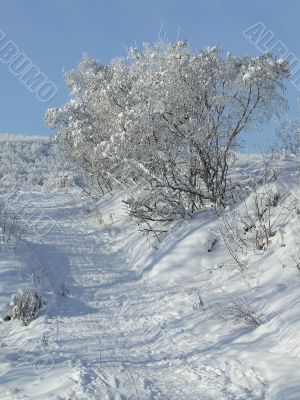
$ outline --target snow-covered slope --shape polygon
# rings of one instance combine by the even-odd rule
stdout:
[[[0,186],[1,190],[14,188],[18,189],[27,188],[25,189],[33,188],[36,190],[45,187],[49,190],[63,187],[68,185],[72,185],[73,175],[69,165],[65,160],[63,155],[52,141],[52,140],[46,137],[0,134]]]
[[[44,295],[47,304],[28,327],[20,327],[16,320],[0,324],[0,399],[70,399],[75,400],[124,399],[205,399],[243,399],[298,400],[300,391],[299,366],[300,357],[299,252],[300,233],[299,222],[299,159],[269,161],[265,169],[259,156],[242,156],[235,172],[246,185],[248,176],[257,177],[255,187],[248,185],[241,197],[246,199],[228,210],[223,217],[210,211],[175,226],[156,250],[151,245],[151,241],[140,233],[128,216],[122,202],[123,192],[105,197],[97,204],[98,212],[79,195],[44,191],[21,191],[10,203],[24,211],[21,220],[24,231],[20,245],[13,251],[4,246],[0,252],[0,312],[6,313],[11,295],[23,287],[35,287]],[[245,232],[241,220],[248,223],[257,216],[255,202],[267,196],[270,205],[259,224]],[[274,235],[270,236],[266,250],[257,249],[258,231],[269,218]]]

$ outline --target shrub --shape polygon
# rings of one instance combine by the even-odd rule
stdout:
[[[34,318],[38,311],[44,305],[44,301],[41,295],[37,291],[33,290],[24,290],[26,291],[21,291],[13,295],[12,299],[10,304],[12,309],[12,317],[19,320],[23,325],[28,325],[33,318]]]
[[[21,222],[22,209],[14,209],[7,204],[0,202],[0,246],[4,246],[11,245],[14,250],[20,241],[23,233],[22,220]]]
[[[230,323],[234,325],[245,325],[250,326],[257,327],[263,324],[264,322],[261,315],[256,313],[252,304],[248,299],[242,298],[232,297],[228,305],[219,310],[219,316],[221,320],[227,323]]]
[[[71,91],[72,99],[59,109],[49,109],[46,118],[46,123],[50,128],[58,130],[57,140],[65,149],[69,159],[76,164],[86,185],[86,192],[93,196],[100,196],[116,187],[131,189],[133,195],[128,204],[131,215],[150,229],[161,231],[160,225],[165,225],[181,217],[189,216],[206,207],[227,204],[235,185],[228,177],[228,170],[234,160],[234,152],[240,143],[239,137],[244,131],[257,130],[285,109],[285,101],[282,95],[285,80],[288,76],[288,64],[279,62],[271,53],[255,57],[238,57],[219,48],[209,48],[193,54],[186,41],[173,43],[160,42],[152,46],[146,44],[143,50],[129,49],[127,61],[119,58],[113,61],[111,65],[104,65],[85,56],[76,69],[66,74],[66,82]]]

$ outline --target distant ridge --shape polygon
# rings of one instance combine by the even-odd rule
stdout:
[[[49,141],[51,138],[49,134],[49,136],[35,135],[14,134],[8,133],[0,133],[0,140],[5,140],[5,141],[9,140],[14,141],[12,140],[23,141],[36,141],[34,140],[41,141],[39,140],[45,141]]]

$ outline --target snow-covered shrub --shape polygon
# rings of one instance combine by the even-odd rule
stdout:
[[[209,48],[193,54],[186,42],[179,41],[175,43],[159,42],[153,46],[145,45],[144,50],[130,49],[126,60],[118,58],[106,66],[85,56],[77,68],[66,74],[66,81],[72,95],[71,101],[60,108],[47,110],[46,122],[49,127],[58,130],[57,141],[62,144],[70,159],[80,168],[87,192],[96,197],[116,187],[126,188],[130,193],[129,210],[139,222],[147,222],[147,226],[155,224],[164,224],[183,216],[189,216],[202,209],[214,205],[225,205],[232,196],[235,185],[228,177],[228,171],[234,159],[234,150],[238,147],[240,135],[246,130],[257,130],[286,107],[281,93],[284,89],[283,81],[288,77],[288,65],[277,61],[270,53],[254,57],[237,57],[218,48]]]
[[[15,249],[20,241],[23,233],[23,227],[21,221],[22,210],[13,209],[3,202],[0,202],[0,248],[4,246],[6,247],[9,246]]]
[[[284,150],[288,154],[296,154],[300,152],[300,121],[299,119],[285,122],[277,131],[277,137],[279,142],[278,145],[279,148]]]
[[[254,213],[249,215],[248,220],[247,227],[250,231],[252,226],[255,233],[255,242],[257,250],[266,250],[269,246],[270,242],[270,238],[276,234],[276,231],[274,222],[274,218],[272,218],[271,207],[277,206],[278,202],[277,196],[272,193],[270,194],[266,193],[258,194],[256,193],[254,196]]]
[[[290,254],[291,264],[292,262],[292,267],[296,269],[298,276],[300,275],[300,255],[299,244],[298,242],[296,250],[295,250]]]
[[[59,289],[59,292],[62,297],[68,297],[70,293],[70,289],[62,282]]]
[[[34,318],[38,311],[43,307],[44,301],[41,295],[37,291],[33,290],[27,290],[23,291],[20,291],[12,296],[11,303],[10,302],[11,308],[12,318],[17,319],[24,325],[28,325],[33,318]]]
[[[222,214],[220,228],[223,238],[228,249],[231,254],[236,261],[242,259],[241,255],[245,255],[250,250],[266,250],[270,247],[271,240],[275,235],[279,226],[287,220],[290,214],[286,207],[279,203],[280,195],[278,191],[266,185],[259,190],[253,187],[253,192],[237,207],[235,207]],[[238,266],[242,267],[242,263]]]
[[[256,312],[253,305],[248,299],[244,298],[231,297],[229,304],[224,307],[221,307],[217,312],[220,319],[225,322],[232,325],[246,325],[256,327],[260,326],[264,323],[262,315]]]

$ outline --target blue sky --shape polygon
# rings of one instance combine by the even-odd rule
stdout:
[[[8,65],[0,62],[0,82],[1,86],[0,97],[0,132],[39,135],[46,135],[51,132],[44,126],[44,115],[47,108],[59,106],[68,100],[69,96],[64,84],[63,71],[73,68],[78,64],[83,53],[99,59],[104,63],[109,63],[112,58],[124,55],[126,47],[135,44],[140,45],[144,42],[155,42],[163,23],[162,30],[170,41],[174,41],[177,37],[189,40],[191,46],[194,50],[209,46],[220,45],[236,54],[259,54],[258,50],[243,35],[243,31],[258,22],[262,22],[268,30],[272,31],[277,39],[282,41],[290,51],[300,58],[299,36],[300,32],[299,16],[300,12],[300,2],[296,0],[283,1],[259,0],[246,1],[238,0],[122,0],[0,0],[0,29],[5,35],[5,40],[12,40],[18,47],[58,88],[58,92],[50,102],[42,103],[9,70]],[[265,134],[248,136],[248,149],[255,143],[262,146],[272,141],[273,126],[266,127]],[[298,111],[296,102],[299,92],[292,84],[288,84],[287,96],[290,104],[290,117],[297,117]]]

